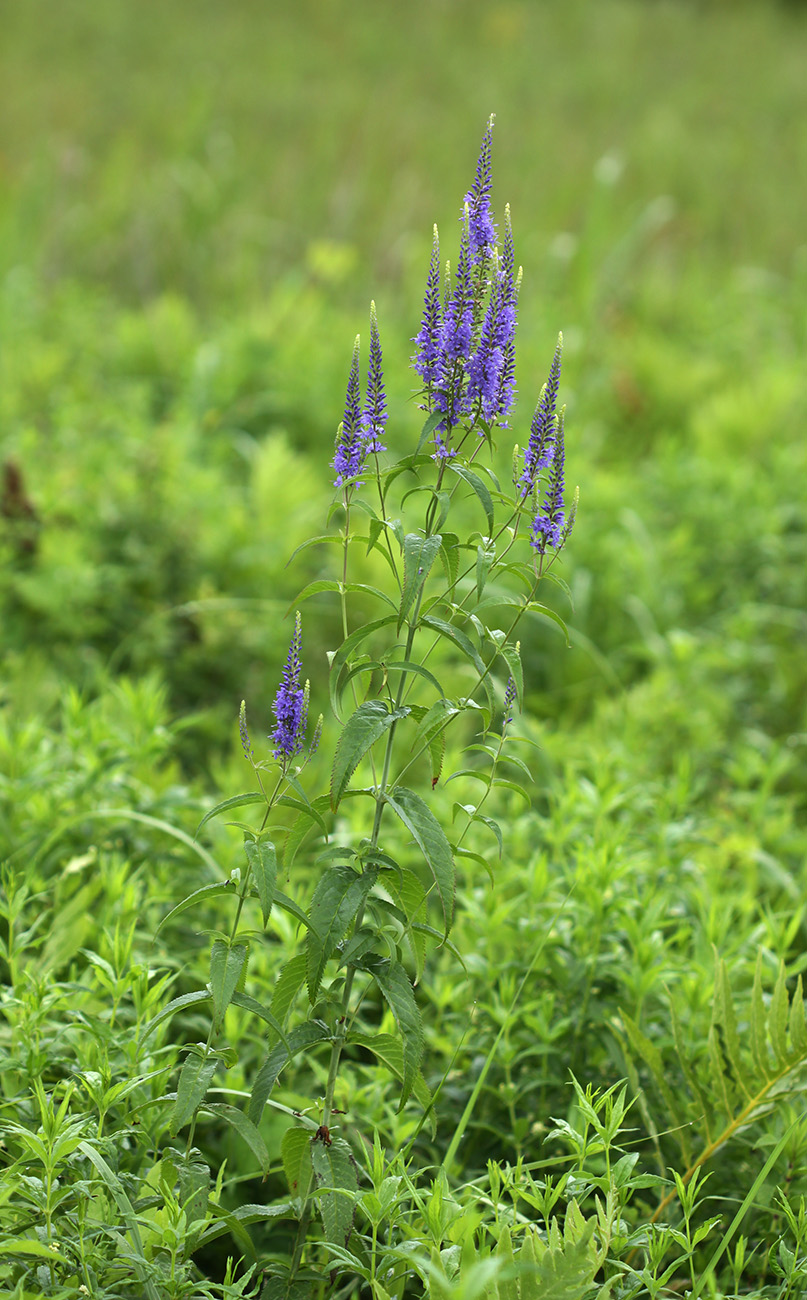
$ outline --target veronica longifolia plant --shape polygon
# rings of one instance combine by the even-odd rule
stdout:
[[[329,592],[341,610],[342,639],[329,655],[329,706],[338,726],[327,794],[306,789],[305,769],[323,730],[321,718],[307,746],[308,683],[304,681],[305,646],[299,612],[275,700],[271,759],[256,760],[243,706],[240,737],[261,791],[227,800],[210,814],[255,801],[266,804],[261,829],[245,830],[245,865],[230,882],[201,891],[235,894],[234,920],[213,943],[209,987],[193,997],[213,1002],[210,1035],[189,1054],[179,1081],[173,1126],[192,1125],[220,1059],[224,1012],[231,1003],[261,1018],[270,1035],[265,1058],[252,1082],[249,1106],[233,1120],[259,1156],[266,1151],[257,1126],[284,1067],[299,1053],[319,1058],[324,1094],[316,1120],[303,1118],[285,1133],[281,1151],[299,1224],[297,1246],[286,1268],[287,1280],[298,1273],[313,1201],[320,1206],[326,1238],[343,1248],[351,1229],[355,1169],[347,1143],[329,1130],[344,1059],[369,1052],[399,1081],[401,1108],[411,1097],[428,1109],[429,1093],[420,1070],[424,1036],[412,978],[420,974],[429,942],[448,944],[454,915],[456,861],[485,862],[464,841],[478,832],[502,844],[501,830],[483,810],[502,760],[524,766],[503,750],[524,695],[518,632],[526,616],[558,617],[536,599],[568,537],[575,516],[564,500],[563,410],[558,408],[561,341],[538,400],[524,453],[515,450],[512,488],[502,489],[490,463],[496,435],[508,427],[515,391],[514,345],[519,287],[509,210],[505,208],[500,241],[491,206],[491,119],[485,132],[474,179],[463,201],[456,266],[442,268],[436,227],[412,365],[421,382],[418,402],[427,415],[419,440],[390,456],[381,341],[374,304],[371,309],[368,377],[362,393],[360,342],[354,345],[332,464],[338,531],[304,543],[338,542],[341,555],[337,574],[313,581],[296,599]],[[280,969],[271,996],[248,997],[242,990],[252,932],[239,931],[243,909],[255,898],[265,927],[276,907],[289,912],[305,938]],[[435,814],[431,796],[442,775],[448,727],[477,732],[472,749],[484,792],[476,802],[458,805],[462,825],[445,825]],[[290,879],[300,848],[319,840],[318,875],[304,908],[277,888],[278,870]],[[459,503],[477,512],[484,526],[463,539],[448,524]],[[384,589],[364,581],[373,555],[380,557]],[[377,604],[370,622],[356,622],[355,598]],[[351,813],[334,838],[335,816],[349,798]]]

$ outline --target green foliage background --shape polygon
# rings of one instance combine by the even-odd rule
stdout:
[[[175,995],[204,981],[207,941],[186,915],[152,945],[156,925],[178,896],[210,878],[210,864],[156,822],[192,832],[206,806],[244,785],[235,718],[245,696],[256,736],[264,733],[291,626],[282,618],[297,589],[321,573],[314,552],[285,568],[289,553],[324,521],[352,340],[375,298],[382,328],[395,447],[409,446],[421,428],[406,360],[417,325],[433,220],[450,236],[487,115],[495,110],[494,201],[512,206],[517,261],[524,263],[515,439],[523,444],[558,329],[564,330],[569,478],[581,484],[581,513],[563,567],[574,596],[572,648],[538,624],[522,636],[530,711],[522,730],[540,745],[530,804],[501,802],[510,835],[503,860],[464,879],[455,942],[470,955],[467,978],[444,953],[428,967],[419,994],[428,1009],[427,1080],[434,1085],[453,1059],[428,1157],[440,1160],[499,1027],[508,1022],[456,1161],[470,1179],[491,1159],[544,1158],[551,1117],[574,1114],[568,1078],[646,1089],[635,1111],[638,1149],[657,1174],[681,1158],[671,1127],[699,1123],[698,1109],[668,1117],[646,1061],[628,1049],[626,1015],[663,1054],[672,1051],[671,1003],[691,1057],[707,1073],[716,951],[747,1008],[758,954],[771,991],[782,959],[791,995],[805,959],[805,674],[807,250],[800,179],[807,163],[807,24],[803,7],[771,4],[435,2],[350,4],[336,0],[59,4],[2,6],[0,156],[0,433],[3,459],[22,475],[0,518],[0,852],[31,893],[28,949],[2,970],[15,1035],[3,1078],[10,1096],[122,1058],[94,953],[124,970],[171,970]],[[747,1188],[786,1124],[777,1112],[718,1151],[710,1190],[720,1214]],[[756,1286],[771,1281],[763,1254],[782,1230],[772,1191],[802,1188],[805,1150],[797,1141],[758,1197]],[[336,610],[324,600],[306,611],[305,645],[315,713],[324,707],[325,652],[338,638]],[[358,1127],[406,1137],[372,1075],[358,1067],[348,1100]],[[211,1125],[207,1148],[246,1182],[256,1174],[248,1151]],[[546,946],[513,1020],[506,1009],[539,941]],[[68,1018],[71,1005],[101,1026],[92,1049]],[[239,846],[219,828],[212,849],[227,868]],[[263,966],[268,980],[278,965],[268,944]],[[451,819],[451,787],[435,806]]]

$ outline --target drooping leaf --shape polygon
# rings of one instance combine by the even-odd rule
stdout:
[[[195,834],[197,836],[206,823],[226,811],[258,802],[265,803],[265,796],[258,792],[246,792],[229,798],[218,804],[212,809],[208,811],[197,826]]]
[[[270,1051],[254,1081],[247,1114],[254,1124],[259,1123],[266,1102],[282,1069],[298,1053],[316,1044],[330,1039],[331,1035],[329,1028],[323,1021],[312,1020],[295,1027],[288,1035],[287,1042],[275,1045]]]
[[[372,1034],[353,1030],[349,1035],[347,1041],[372,1052],[390,1071],[400,1082],[404,1079],[404,1055],[402,1040],[395,1035],[382,1033]],[[426,1109],[431,1105],[432,1095],[419,1069],[413,1082],[413,1093],[420,1105]]]
[[[210,965],[210,984],[213,1000],[213,1021],[216,1029],[220,1029],[223,1021],[223,1017],[235,991],[247,958],[248,948],[245,943],[238,943],[231,946],[225,941],[218,939],[212,945]]]
[[[390,710],[382,700],[372,700],[361,703],[345,724],[335,754],[331,778],[331,808],[336,810],[353,773],[361,760],[383,734],[399,719],[409,715],[408,707]]]
[[[453,588],[457,580],[459,572],[459,538],[455,533],[443,532],[439,555],[448,581],[449,589]]]
[[[421,623],[453,643],[469,661],[479,674],[480,681],[486,695],[489,708],[492,714],[496,707],[489,673],[478,651],[471,640],[465,632],[444,620],[430,614],[424,614]]]
[[[396,614],[391,614],[366,624],[349,635],[330,657],[329,690],[331,705],[337,718],[340,718],[340,705],[342,690],[340,686],[340,676],[343,668],[350,660],[355,650],[372,634],[396,620]]]
[[[395,608],[394,602],[382,591],[370,585],[355,582],[345,583],[335,580],[316,580],[306,585],[301,592],[297,594],[286,612],[286,618],[292,612],[304,601],[314,595],[327,592],[364,593],[372,596]]]
[[[268,922],[274,899],[278,866],[275,845],[266,839],[258,842],[245,837],[245,851],[258,894],[264,927]]]
[[[284,1027],[293,1002],[305,981],[307,966],[307,955],[302,951],[286,962],[279,972],[272,995],[271,1012]]]
[[[269,1154],[262,1136],[256,1126],[241,1110],[228,1104],[207,1102],[204,1106],[206,1110],[221,1117],[236,1131],[252,1152],[259,1164],[264,1175],[268,1173],[270,1162]]]
[[[423,1049],[423,1032],[421,1019],[409,978],[404,968],[399,962],[383,959],[367,960],[365,966],[378,986],[392,1013],[401,1036],[403,1051],[402,1089],[399,1110],[403,1108],[414,1087]]]
[[[310,908],[310,925],[307,936],[307,980],[310,1002],[315,1002],[326,965],[376,880],[378,873],[376,868],[370,868],[359,874],[349,866],[337,865],[325,871],[316,886]]]
[[[179,996],[171,1001],[147,1023],[139,1040],[140,1045],[144,1044],[153,1031],[163,1022],[169,1018],[177,1011],[211,1000],[211,992],[207,989],[190,992]]]
[[[488,527],[488,534],[493,537],[494,531],[494,512],[493,501],[489,490],[481,478],[473,471],[466,466],[459,464],[455,461],[448,461],[448,467],[470,486],[480,501],[486,516]]]
[[[358,1188],[357,1172],[348,1144],[341,1138],[333,1137],[330,1145],[315,1139],[310,1144],[312,1165],[319,1190],[318,1199],[326,1240],[345,1246],[352,1230],[355,1206],[355,1197],[343,1193],[355,1193]]]
[[[198,903],[228,894],[235,896],[236,892],[236,886],[234,880],[228,880],[222,882],[206,885],[194,891],[169,911],[159,924],[155,933],[155,938],[167,923]]]
[[[311,1181],[312,1170],[311,1157],[311,1142],[312,1130],[296,1125],[286,1130],[281,1141],[281,1157],[285,1175],[291,1195],[295,1197],[305,1196]]]
[[[431,810],[419,795],[404,787],[398,787],[383,797],[413,836],[421,851],[435,883],[444,918],[446,937],[449,933],[453,920],[455,893],[455,868],[451,847],[443,829]]]
[[[203,1100],[218,1063],[217,1057],[208,1055],[205,1051],[194,1050],[187,1057],[182,1067],[178,1081],[176,1097],[169,1125],[171,1134],[176,1134],[191,1118]]]
[[[398,616],[397,628],[399,632],[427,579],[442,542],[442,537],[438,533],[427,537],[412,533],[404,537],[404,579]]]

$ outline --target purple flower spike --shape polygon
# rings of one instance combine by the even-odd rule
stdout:
[[[444,372],[450,369],[453,362],[467,359],[470,353],[473,330],[473,290],[469,244],[469,233],[467,208],[453,288],[447,300],[439,340],[440,361]]]
[[[354,345],[352,362],[347,389],[344,417],[337,434],[335,455],[332,463],[337,475],[335,486],[340,487],[342,483],[355,477],[360,471],[364,460],[365,448],[360,411],[359,355],[360,340],[357,335]]]
[[[565,460],[564,437],[564,410],[561,410],[558,420],[546,490],[531,527],[530,543],[542,556],[548,547],[557,550],[563,545],[565,520],[564,505],[564,464]]]
[[[271,737],[275,744],[274,758],[285,764],[302,750],[307,720],[307,688],[300,687],[301,657],[301,618],[298,611],[295,620],[295,626],[285,666],[274,704],[274,712],[278,722]]]
[[[412,360],[414,368],[426,384],[430,385],[438,378],[440,357],[439,342],[442,319],[442,308],[440,298],[440,261],[438,229],[435,224],[432,250],[421,327],[415,339],[416,351]]]
[[[382,441],[387,419],[387,410],[382,368],[382,357],[375,305],[371,301],[371,333],[370,356],[366,399],[362,415],[362,426],[365,443],[364,448],[364,455],[384,452],[386,448]]]
[[[469,212],[470,250],[470,262],[475,265],[495,251],[497,241],[496,230],[492,218],[490,207],[491,179],[491,140],[494,118],[491,114],[482,143],[476,169],[475,179],[465,199]]]
[[[513,708],[516,697],[516,684],[512,674],[508,679],[505,692],[504,703],[503,721],[505,726],[513,722]]]
[[[556,408],[559,385],[563,342],[561,333],[558,340],[548,379],[543,388],[532,422],[529,442],[525,452],[524,469],[519,481],[521,498],[525,497],[534,490],[539,472],[550,464],[556,432]]]
[[[466,405],[472,411],[478,402],[484,419],[489,422],[497,415],[501,375],[504,362],[504,349],[498,345],[499,329],[499,318],[501,311],[501,284],[494,281],[477,348],[469,363],[468,372],[468,387]],[[480,435],[485,431],[479,428]]]

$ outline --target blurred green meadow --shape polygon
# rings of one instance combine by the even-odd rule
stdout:
[[[451,249],[487,115],[494,111],[494,206],[511,205],[521,286],[513,440],[523,446],[559,330],[563,330],[568,480],[581,486],[579,519],[563,559],[571,643],[537,620],[522,633],[527,702],[520,733],[536,744],[530,800],[499,796],[506,852],[464,872],[454,937],[467,971],[442,948],[428,960],[418,993],[427,1028],[424,1076],[438,1095],[435,1133],[419,1135],[420,1162],[469,1187],[495,1161],[567,1159],[555,1120],[580,1116],[569,1076],[605,1090],[624,1078],[635,1102],[625,1146],[640,1153],[628,1227],[650,1221],[671,1166],[684,1170],[722,1128],[708,1117],[718,1075],[728,1116],[737,1111],[714,1057],[718,958],[726,963],[744,1052],[757,960],[770,1006],[781,962],[790,998],[807,963],[805,900],[807,428],[807,13],[802,5],[641,0],[416,0],[346,5],[342,0],[140,0],[0,5],[0,654],[0,861],[4,861],[0,1121],[37,1129],[36,1081],[54,1097],[72,1080],[71,1116],[105,1135],[132,1197],[159,1189],[160,1108],[179,1050],[156,1034],[151,1079],[99,1117],[94,1078],[121,1083],[143,1067],[126,1042],[169,999],[205,982],[213,906],[156,928],[179,897],[237,862],[240,836],[217,822],[192,837],[206,808],[246,787],[236,717],[245,697],[257,749],[264,746],[296,592],[329,570],[317,548],[286,564],[296,545],[325,529],[352,342],[378,306],[395,449],[415,445],[422,426],[409,365],[435,221]],[[731,1272],[728,1242],[710,1294],[802,1295],[807,1250],[775,1196],[807,1193],[807,1148],[799,1086],[714,1147],[709,1210],[723,1233],[769,1154],[792,1128],[744,1223],[750,1261]],[[264,1182],[252,1151],[213,1116],[197,1132],[225,1211],[285,1196],[276,1113],[264,1125],[271,1166]],[[8,1295],[138,1295],[100,1231],[90,1271],[0,1253]],[[270,1223],[239,1231],[229,1227],[187,1247],[172,1295],[202,1295],[200,1277],[223,1286],[227,1255],[263,1261],[279,1248]],[[417,1105],[399,1115],[373,1069],[358,1059],[345,1105],[359,1134],[392,1152],[415,1135]],[[6,1135],[0,1167],[0,1240],[35,1231],[37,1202],[16,1181],[37,1176],[22,1148]],[[327,651],[341,639],[338,611],[326,596],[305,606],[304,631],[313,713],[327,712]],[[278,926],[253,962],[253,976],[271,982],[294,927]],[[240,1054],[226,1087],[246,1090],[262,1045],[233,1023]],[[146,1202],[145,1259],[162,1259],[164,1222]],[[693,1285],[687,1267],[661,1283],[610,1294],[667,1295]],[[280,1090],[289,1107],[316,1105],[291,1067]],[[56,1211],[58,1237],[74,1238],[77,1209],[68,1192]],[[60,1178],[67,1189],[92,1177],[69,1151]],[[97,1219],[115,1224],[120,1202],[94,1188]],[[303,901],[312,869],[304,858],[286,890]],[[312,771],[324,789],[332,756],[326,736]],[[188,1044],[201,1034],[191,1010],[174,1030]],[[435,810],[451,823],[453,791],[437,788]],[[500,473],[509,480],[512,445],[499,441]],[[449,1146],[477,1083],[461,1144]]]

